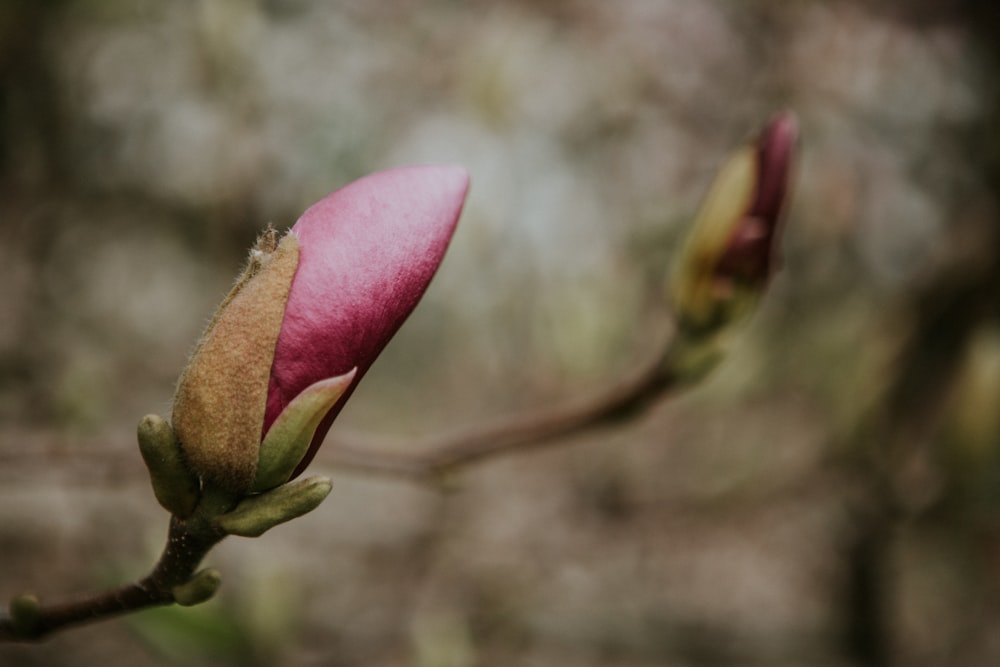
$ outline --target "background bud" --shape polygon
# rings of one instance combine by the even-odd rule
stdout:
[[[693,381],[701,378],[719,362],[728,347],[728,336],[754,309],[776,264],[778,230],[790,187],[793,156],[798,133],[796,120],[790,112],[782,112],[773,117],[754,142],[737,150],[721,168],[696,216],[673,271],[669,291],[679,332],[664,362],[665,370],[679,381]]]
[[[697,214],[679,257],[671,280],[670,293],[677,319],[683,329],[708,334],[740,320],[752,309],[763,290],[776,262],[778,229],[789,189],[794,148],[797,140],[797,123],[791,112],[783,112],[776,115],[763,129],[756,141],[736,151],[721,168]]]

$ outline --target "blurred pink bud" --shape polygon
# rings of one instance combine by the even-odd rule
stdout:
[[[174,403],[173,425],[188,463],[205,481],[239,493],[270,489],[299,474],[308,465],[337,414],[362,377],[417,304],[443,258],[461,212],[469,182],[466,170],[453,166],[420,166],[401,168],[373,174],[332,193],[307,210],[280,243],[265,235],[252,255],[250,265],[214,316],[180,379]]]
[[[792,160],[798,134],[796,118],[788,111],[775,115],[762,131],[756,143],[757,176],[753,202],[731,235],[729,243],[718,263],[718,274],[753,283],[759,283],[767,280],[776,261],[778,229],[789,188]]]
[[[786,111],[775,115],[764,128],[756,140],[735,152],[719,171],[693,223],[672,277],[671,292],[676,313],[682,327],[691,330],[714,330],[736,321],[749,310],[761,293],[776,263],[780,221],[790,193],[795,148],[798,134],[797,121],[792,113]]]

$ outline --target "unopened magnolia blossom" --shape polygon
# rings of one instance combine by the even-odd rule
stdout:
[[[443,258],[463,206],[469,182],[466,170],[453,166],[420,166],[395,169],[367,176],[325,197],[306,211],[280,241],[272,230],[261,237],[242,276],[216,312],[178,383],[171,421],[187,464],[203,482],[240,495],[274,488],[299,474],[308,465],[348,396],[420,299]]]
[[[791,112],[780,112],[770,120],[756,139],[733,154],[720,170],[707,195],[692,226],[673,274],[670,289],[677,319],[682,328],[697,330],[714,330],[729,325],[759,297],[776,264],[778,229],[791,187],[794,154],[798,135],[797,121]]]

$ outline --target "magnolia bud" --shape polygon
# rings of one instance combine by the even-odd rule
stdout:
[[[797,123],[791,112],[777,114],[767,125],[756,141],[739,149],[721,168],[695,218],[672,275],[669,290],[679,333],[664,361],[664,370],[676,380],[689,382],[699,379],[715,366],[726,352],[729,335],[752,312],[765,289],[776,262],[778,229],[790,187],[793,154],[797,138]]]
[[[793,114],[786,112],[774,116],[755,142],[739,149],[721,168],[697,214],[675,267],[670,287],[675,313],[681,327],[691,332],[710,333],[736,322],[750,312],[764,289],[775,263],[778,229],[790,184],[793,154],[797,136],[797,124]]]
[[[371,175],[329,195],[305,212],[289,233],[279,240],[271,229],[261,237],[244,272],[211,321],[177,385],[172,420],[186,463],[205,484],[218,487],[238,497],[275,488],[301,473],[315,453],[332,422],[355,386],[418,302],[442,260],[460,214],[468,185],[468,174],[460,167],[425,166],[402,168]]]

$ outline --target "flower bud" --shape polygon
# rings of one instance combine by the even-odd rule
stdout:
[[[261,237],[242,276],[216,312],[179,381],[171,420],[188,466],[205,482],[242,495],[271,489],[300,474],[312,458],[337,414],[366,371],[418,302],[442,260],[461,211],[468,186],[468,175],[463,168],[450,166],[404,167],[371,175],[334,192],[310,208],[281,240],[270,230]]]
[[[793,155],[797,137],[797,122],[791,112],[783,112],[776,115],[765,127],[756,141],[738,150],[721,168],[700,209],[684,245],[671,282],[671,293],[677,319],[682,329],[710,333],[737,321],[750,310],[763,290],[776,262],[778,228],[790,186]]]

